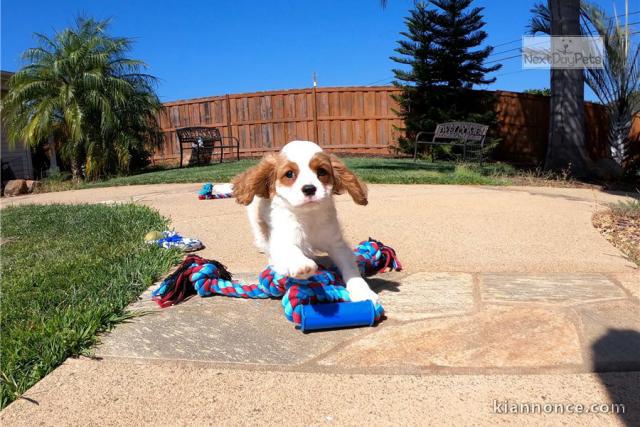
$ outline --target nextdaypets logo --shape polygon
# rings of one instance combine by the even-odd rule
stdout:
[[[540,69],[557,68],[572,69],[595,68],[604,68],[603,40],[599,37],[568,36],[562,37],[538,36],[524,36],[522,40],[522,67],[526,69]]]

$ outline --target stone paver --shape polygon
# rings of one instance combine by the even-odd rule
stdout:
[[[620,273],[613,273],[612,276],[634,297],[640,301],[640,268],[633,271]]]
[[[585,273],[528,274],[516,273],[494,273],[481,275],[481,296],[483,301],[489,303],[513,303],[517,302],[526,303],[558,304],[567,305],[590,302],[602,301],[627,298],[625,293],[603,274]]]
[[[576,309],[581,317],[581,322],[585,344],[585,352],[589,358],[592,369],[596,371],[607,371],[640,370],[640,306],[627,301],[618,301],[594,306],[582,306]]]
[[[603,275],[595,274],[537,274],[533,275],[479,274],[482,299],[480,307],[474,301],[474,277],[467,273],[390,273],[369,279],[373,288],[381,294],[388,319],[375,329],[352,329],[302,334],[284,319],[279,300],[242,300],[217,296],[206,298],[195,297],[169,309],[158,309],[147,291],[133,308],[153,312],[120,326],[105,337],[95,353],[101,357],[121,357],[139,359],[182,360],[263,365],[302,366],[319,358],[322,366],[365,368],[370,367],[391,367],[397,370],[418,368],[428,371],[441,368],[511,370],[518,368],[580,370],[591,370],[598,366],[616,370],[640,361],[633,335],[631,345],[621,346],[615,341],[611,357],[601,354],[597,365],[591,351],[594,343],[607,336],[608,328],[627,329],[640,335],[638,320],[639,305]],[[236,277],[247,282],[252,280],[252,274],[241,274]]]
[[[416,320],[437,317],[466,314],[474,310],[473,293],[473,278],[471,274],[463,273],[415,273],[401,280],[398,290],[392,292],[382,291],[381,296],[384,301],[384,306],[389,318],[401,320]]]
[[[453,367],[464,368],[480,368],[546,367],[582,364],[582,359],[578,334],[572,322],[560,313],[538,308],[492,308],[472,316],[426,320],[400,325],[388,326],[353,343],[319,361],[324,365],[369,367],[378,366],[388,367],[415,366],[426,368]]]
[[[102,338],[102,345],[97,348],[96,355],[100,357],[121,357],[142,359],[185,360],[227,363],[277,364],[281,365],[300,364],[330,349],[343,341],[366,331],[361,329],[352,329],[312,334],[301,334],[283,316],[280,300],[248,300],[215,296],[207,298],[194,297],[180,304],[164,309],[158,309],[154,301],[150,301],[148,291],[135,309],[152,310],[151,314],[137,318],[120,326]]]

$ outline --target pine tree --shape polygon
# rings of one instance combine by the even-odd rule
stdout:
[[[393,84],[403,88],[402,94],[396,97],[401,109],[398,113],[404,120],[406,135],[409,140],[401,139],[400,143],[402,148],[408,151],[412,146],[410,142],[418,131],[432,128],[427,112],[429,105],[427,101],[428,88],[435,85],[436,81],[433,66],[435,55],[432,30],[428,15],[427,4],[418,2],[405,20],[407,31],[399,33],[406,39],[397,41],[399,46],[394,51],[402,56],[392,56],[391,59],[397,63],[410,66],[408,70],[392,69],[396,79]]]
[[[410,16],[404,19],[408,30],[399,34],[407,39],[398,41],[399,47],[393,50],[401,55],[400,57],[393,56],[389,58],[398,63],[411,66],[411,70],[393,69],[396,79],[414,86],[421,86],[435,84],[434,78],[435,74],[432,68],[435,56],[433,38],[433,32],[430,20],[428,18],[429,12],[425,3],[420,2],[415,4],[415,9],[410,11]]]
[[[438,123],[455,120],[462,120],[492,125],[495,115],[491,106],[494,98],[487,92],[470,91],[474,85],[492,84],[496,78],[487,78],[485,74],[498,70],[502,65],[485,65],[486,60],[493,50],[491,46],[476,50],[488,36],[481,28],[485,25],[481,13],[483,8],[475,7],[468,10],[472,0],[432,0],[427,3],[418,2],[405,20],[407,31],[399,33],[405,38],[399,41],[395,52],[399,54],[390,58],[397,63],[409,66],[409,69],[394,69],[395,85],[403,88],[403,93],[396,98],[402,108],[398,113],[404,118],[407,139],[401,142],[402,149],[412,149],[414,135],[421,130],[432,131]]]
[[[429,2],[442,11],[429,10],[428,15],[436,49],[436,58],[434,62],[435,71],[441,82],[445,83],[449,88],[470,88],[474,85],[489,84],[495,82],[495,78],[485,79],[485,74],[499,69],[502,65],[485,66],[484,62],[491,53],[494,47],[488,46],[479,50],[471,50],[481,45],[488,35],[481,29],[485,25],[481,12],[483,8],[475,7],[468,11],[464,11],[470,6],[472,0],[432,0]]]

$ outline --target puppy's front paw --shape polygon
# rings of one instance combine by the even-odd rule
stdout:
[[[255,245],[259,253],[268,254],[268,244],[265,240],[256,238],[254,241],[254,245]]]
[[[356,302],[359,301],[371,300],[375,304],[379,304],[380,300],[378,295],[370,289],[368,285],[364,279],[360,278],[348,280],[346,287],[349,292],[352,301]]]
[[[300,257],[299,259],[290,261],[286,264],[278,265],[274,265],[274,270],[280,274],[302,280],[306,279],[317,273],[318,267],[314,261],[305,257]]]
[[[294,278],[303,280],[308,278],[313,275],[317,272],[318,268],[317,264],[312,260],[308,258],[304,258],[297,263],[291,266],[289,271],[289,275]]]

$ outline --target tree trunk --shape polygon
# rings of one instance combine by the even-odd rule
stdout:
[[[76,155],[72,158],[71,163],[72,181],[76,183],[80,182],[83,179],[81,165],[82,163],[79,156]]]
[[[557,69],[551,68],[550,72],[551,76],[550,87],[551,87],[549,137],[545,161],[545,169],[558,171],[569,169],[574,177],[588,177],[591,163],[586,150],[586,143],[584,127],[584,80],[583,69]],[[565,36],[580,35],[579,14],[580,0],[547,0],[551,17],[551,36]]]
[[[633,118],[629,110],[623,111],[616,109],[609,109],[610,120],[609,141],[610,142],[611,156],[620,166],[624,165],[626,154],[626,146],[632,125]]]
[[[57,164],[57,156],[55,144],[55,140],[53,136],[48,138],[48,146],[49,154],[50,166],[47,172],[48,177],[59,173],[59,168]]]

